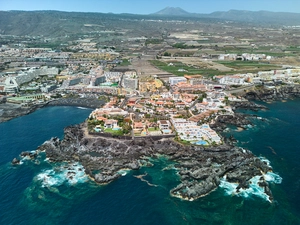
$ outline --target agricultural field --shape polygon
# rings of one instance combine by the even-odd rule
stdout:
[[[215,75],[232,74],[232,72],[226,71],[220,71],[216,69],[206,68],[197,67],[189,65],[187,65],[181,62],[175,61],[164,62],[157,60],[151,60],[150,63],[154,66],[161,70],[171,73],[178,76],[191,75],[199,75],[199,74],[204,76],[211,77]]]
[[[268,63],[268,62],[249,61],[241,61],[237,60],[235,61],[215,61],[218,63],[230,68],[235,69],[235,71],[246,72],[254,72],[263,71],[267,70],[280,69],[281,67],[277,65]]]

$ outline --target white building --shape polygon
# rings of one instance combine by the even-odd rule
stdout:
[[[174,85],[180,82],[187,82],[187,79],[183,77],[169,77],[169,81],[170,85]]]
[[[245,81],[245,77],[236,75],[231,75],[233,76],[223,76],[220,80],[219,78],[219,82],[220,84],[233,85],[243,85],[248,84]]]
[[[208,124],[205,124],[201,125],[201,130],[203,134],[204,135],[211,141],[216,143],[217,144],[221,143],[221,139],[217,133],[215,131],[210,128]]]
[[[176,118],[171,118],[171,121],[177,133],[182,140],[191,141],[197,141],[205,139],[206,140],[211,142],[215,142],[217,144],[221,143],[221,139],[217,133],[209,127],[210,126],[206,124],[199,126],[198,126],[196,122],[190,121],[184,120],[186,119]]]

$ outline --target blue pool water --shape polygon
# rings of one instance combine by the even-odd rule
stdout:
[[[197,142],[196,142],[193,144],[200,145],[207,145],[208,143],[206,141],[202,140]]]

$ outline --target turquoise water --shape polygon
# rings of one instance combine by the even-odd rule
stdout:
[[[209,144],[205,141],[201,140],[201,141],[196,142],[193,144],[200,145],[205,145]]]
[[[274,170],[282,179],[281,184],[270,183],[275,201],[270,203],[257,193],[248,193],[242,196],[236,196],[229,193],[230,186],[220,188],[209,195],[192,202],[181,200],[170,196],[169,191],[180,182],[172,163],[162,156],[150,162],[155,166],[135,171],[122,171],[122,177],[109,185],[101,186],[97,185],[88,179],[82,171],[81,165],[76,163],[66,164],[50,164],[42,153],[36,162],[24,160],[22,165],[16,167],[10,166],[10,161],[22,151],[31,151],[53,136],[63,137],[63,127],[68,125],[82,122],[89,114],[91,110],[72,107],[50,107],[41,109],[31,114],[0,124],[0,224],[131,224],[232,224],[300,224],[300,208],[297,204],[300,200],[299,133],[300,117],[299,119],[300,101],[280,102],[268,105],[271,110],[255,113],[267,121],[254,119],[254,126],[242,132],[238,132],[235,128],[230,131],[239,141],[238,145],[249,149],[259,156],[264,157],[269,160]],[[69,174],[75,174],[71,178]]]

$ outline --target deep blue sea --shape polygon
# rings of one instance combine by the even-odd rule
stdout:
[[[252,189],[240,196],[231,193],[229,187],[221,187],[207,196],[191,202],[178,199],[170,196],[169,190],[179,184],[179,179],[171,163],[164,157],[151,161],[155,166],[124,174],[120,179],[104,186],[100,186],[90,181],[80,169],[81,165],[75,162],[71,164],[52,164],[47,161],[43,153],[34,161],[23,159],[20,166],[12,166],[10,162],[23,151],[33,151],[45,141],[55,136],[63,139],[63,128],[69,125],[83,122],[92,110],[73,107],[48,107],[40,109],[31,114],[0,124],[0,225],[16,224],[20,225],[24,224],[70,224],[74,225],[119,224],[125,225],[156,224],[167,225],[192,224],[259,225],[269,225],[300,224],[300,115],[300,99],[286,102],[279,102],[268,104],[269,110],[249,113],[257,115],[263,119],[253,119],[254,126],[240,132],[233,126],[225,135],[233,134],[238,140],[238,145],[251,150],[255,154],[270,162],[275,174],[282,178],[282,182],[269,183],[275,200],[272,204],[264,198],[258,190]],[[67,170],[76,173],[71,181],[66,175]],[[142,180],[139,175],[144,175]]]

